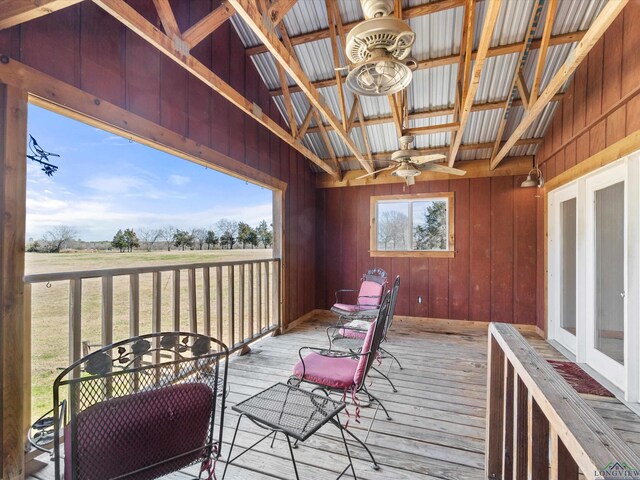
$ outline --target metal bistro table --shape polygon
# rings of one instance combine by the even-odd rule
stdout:
[[[300,479],[293,451],[298,441],[303,442],[315,433],[324,425],[329,422],[333,424],[340,430],[349,462],[337,478],[341,478],[350,467],[355,479],[356,476],[342,426],[339,420],[339,412],[345,408],[345,403],[333,400],[323,395],[319,395],[284,383],[278,383],[232,407],[235,412],[240,412],[222,479],[226,476],[227,467],[241,456],[269,437],[273,435],[272,445],[278,432],[283,433],[287,440],[295,474],[295,479]],[[244,415],[259,426],[271,431],[235,457],[231,457],[240,423]],[[297,441],[292,447],[291,437]]]

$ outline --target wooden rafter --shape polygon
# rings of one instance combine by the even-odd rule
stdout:
[[[509,91],[509,95],[503,106],[504,110],[492,150],[491,158],[493,159],[500,148],[510,109],[513,105],[516,90],[520,91],[520,95],[523,106],[527,109],[529,104],[529,96],[522,73],[523,68],[529,53],[530,46],[538,24],[542,9],[544,4],[544,0],[536,0],[530,18],[527,30],[522,44],[511,85]]]
[[[492,170],[497,167],[517,141],[545,108],[553,97],[566,82],[606,30],[626,5],[629,0],[619,0],[606,3],[599,15],[593,22],[583,38],[553,77],[547,86],[537,99],[529,107],[520,123],[491,162]]]
[[[280,64],[276,64],[277,69],[281,85],[283,86],[284,100],[285,109],[291,132],[293,137],[297,137],[297,125],[293,106],[290,93],[288,87],[288,82],[285,71]]]
[[[458,130],[460,125],[456,122],[451,122],[453,123],[439,124],[428,126],[410,128],[405,130],[404,133],[410,135],[423,135],[440,133],[449,132],[454,132]]]
[[[447,65],[455,64],[459,62],[459,54],[446,55],[418,61],[417,70],[441,67]],[[553,36],[550,40],[550,46],[579,42],[587,31],[579,31]],[[521,48],[521,42],[518,42],[500,46],[491,47],[487,53],[487,57],[491,57],[514,54],[519,52]],[[333,77],[328,79],[324,79],[313,82],[313,86],[317,88],[322,88],[335,85],[337,80]],[[531,49],[539,49],[541,45],[541,40],[532,40]],[[282,95],[280,88],[269,91],[272,96]],[[292,86],[291,93],[300,91],[300,87]],[[477,53],[475,50],[472,55],[471,60],[475,59]]]
[[[339,106],[344,129],[347,130],[347,118],[345,98],[343,85],[341,77],[342,75],[339,69],[341,67],[339,49],[337,41],[337,35],[336,18],[339,17],[340,13],[336,6],[335,0],[325,0],[326,9],[327,11],[330,34],[330,38],[332,49],[332,53],[336,79],[336,83],[338,91]]]
[[[403,104],[404,96],[402,91],[395,94],[388,95],[388,100],[395,126],[397,138],[403,137],[404,117],[404,102]],[[394,16],[400,20],[403,20],[402,0],[394,0]]]
[[[458,149],[461,143],[465,128],[470,116],[471,110],[478,86],[483,66],[486,59],[489,47],[502,2],[502,0],[488,0],[483,26],[475,61],[466,87],[459,118],[460,127],[455,136],[451,145],[448,162],[449,166],[453,166],[457,155]]]
[[[342,179],[342,174],[339,162],[338,163],[336,155],[330,140],[328,134],[321,121],[320,116],[315,107],[313,110],[313,114],[317,122],[320,126],[320,130],[321,136],[326,147],[328,151],[330,157],[337,170],[340,174],[339,178]]]
[[[538,55],[533,82],[530,90],[529,103],[531,104],[535,102],[539,94],[539,90],[546,61],[547,54],[553,26],[557,10],[557,0],[549,0],[547,7],[547,11],[543,33],[541,40],[541,46]]]
[[[414,18],[458,7],[464,4],[464,0],[438,0],[418,6],[408,8],[403,10],[403,15],[405,19]],[[292,37],[291,40],[293,45],[298,45],[304,43],[316,41],[330,38],[330,30],[327,28],[321,30],[310,32]],[[261,45],[247,49],[247,54],[252,55],[259,54],[268,52],[268,48],[264,45]],[[343,25],[346,33],[347,33],[362,21],[360,20]]]
[[[453,115],[454,111],[452,107],[447,106],[425,111],[416,111],[407,115],[408,120],[412,120],[428,118],[439,116]],[[472,112],[498,109],[502,109],[507,100],[482,103],[474,103],[472,107]],[[377,125],[391,123],[394,121],[392,115],[384,115],[382,116],[366,118],[366,122],[370,125]],[[523,101],[517,98],[512,101],[511,106],[523,106]],[[564,95],[563,93],[557,93],[552,99],[552,101],[561,101]],[[308,133],[318,132],[318,127],[310,127]],[[358,127],[360,124],[359,120],[354,121],[354,127]],[[328,130],[332,130],[331,125],[324,125]]]
[[[2,30],[46,15],[79,3],[83,0],[0,0],[0,30]]]
[[[357,111],[359,119],[359,125],[361,129],[361,133],[363,137],[368,160],[372,170],[374,170],[372,155],[372,151],[368,134],[366,120],[364,116],[363,110],[360,102],[358,102],[356,106]]]
[[[171,6],[168,0],[153,0],[156,9],[165,32],[170,38],[181,38],[181,33]]]
[[[347,122],[346,129],[347,133],[350,133],[352,130],[354,125],[355,119],[357,112],[357,107],[359,103],[359,97],[358,95],[354,95],[354,97]]]
[[[274,0],[267,8],[267,17],[272,23],[275,26],[279,24],[289,10],[293,7],[297,0]]]
[[[277,136],[297,150],[329,174],[338,177],[337,171],[311,151],[300,143],[276,122],[267,115],[254,103],[244,97],[190,54],[185,54],[177,50],[171,38],[162,32],[126,3],[119,0],[93,0],[96,4],[125,25],[161,52],[222,96],[238,108],[267,128]]]
[[[493,142],[482,142],[484,143],[463,144],[460,146],[459,151],[465,151],[489,149],[493,147]],[[448,152],[449,146],[444,144],[443,146],[417,149],[420,155],[426,155],[440,153],[444,154]],[[540,145],[543,141],[543,137],[537,138],[521,139],[516,142],[515,146],[519,146]],[[394,151],[386,151],[372,154],[372,161],[388,160],[393,152]],[[355,157],[351,156],[339,157],[337,158],[340,163],[347,163],[355,161]]]
[[[295,139],[299,140],[303,138],[306,133],[309,127],[311,120],[313,116],[314,109],[313,106],[310,106],[300,127],[298,131],[297,138]],[[318,126],[318,130],[319,132],[319,128]]]
[[[235,11],[228,3],[227,1],[224,1],[213,11],[207,15],[184,32],[182,36],[184,42],[192,49],[203,40],[210,35],[228,19],[232,16]]]
[[[341,123],[335,115],[326,105],[325,101],[311,83],[299,64],[275,34],[264,25],[262,18],[254,3],[249,0],[229,0],[234,7],[238,15],[242,17],[245,22],[254,33],[268,48],[274,57],[276,62],[280,63],[294,81],[300,86],[312,105],[316,107],[319,113],[328,120],[340,138],[361,163],[368,171],[371,167],[362,155],[353,141],[346,132]]]

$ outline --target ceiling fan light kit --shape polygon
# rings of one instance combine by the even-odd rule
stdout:
[[[389,95],[399,92],[408,86],[412,79],[412,72],[417,66],[417,61],[410,56],[412,46],[415,41],[415,34],[407,24],[398,18],[390,16],[393,6],[392,0],[361,0],[362,8],[367,19],[356,26],[348,33],[346,40],[346,55],[353,64],[347,77],[346,87],[356,94],[368,96],[378,96]]]

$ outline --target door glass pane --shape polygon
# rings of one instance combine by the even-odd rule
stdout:
[[[572,198],[560,204],[561,238],[561,294],[560,298],[561,304],[561,320],[560,324],[562,328],[574,335],[576,332],[576,199]]]
[[[595,348],[619,363],[624,364],[624,300],[623,296],[624,288],[624,181],[595,192],[595,340]]]

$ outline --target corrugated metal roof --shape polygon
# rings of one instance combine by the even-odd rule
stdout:
[[[417,36],[411,53],[416,59],[421,60],[457,55],[460,50],[460,40],[464,10],[462,6],[406,20]],[[457,62],[416,71],[407,93],[409,112],[422,111],[454,107],[458,67]],[[492,57],[485,61],[474,103],[498,102],[507,99],[517,63],[518,53]],[[502,5],[491,43],[492,47],[523,41],[536,0],[505,0]],[[607,0],[560,0],[552,33],[556,35],[587,29],[604,5]],[[335,78],[335,73],[330,40],[326,38],[294,46],[303,70],[311,82]],[[326,29],[328,24],[325,2],[321,0],[298,0],[283,21],[290,37]],[[503,113],[502,109],[472,112],[463,135],[463,144],[494,142]],[[367,125],[367,132],[373,152],[389,152],[398,148],[397,133],[393,123]],[[549,48],[541,85],[543,90],[574,48],[576,44],[561,44]],[[271,91],[280,88],[280,80],[272,57],[268,52],[252,58],[264,82]],[[366,118],[390,117],[391,111],[387,97],[361,97],[360,102]],[[544,134],[557,105],[552,102],[527,130],[523,138],[538,138]],[[363,20],[363,15],[359,0],[338,0],[341,17],[344,24]],[[452,135],[445,133],[417,136],[415,148],[424,148],[449,145]],[[246,47],[260,45],[258,39],[236,14],[231,20]],[[310,132],[303,139],[304,144],[322,158],[329,158],[329,153],[319,133]],[[340,119],[338,91],[336,85],[318,89],[329,108]],[[301,92],[291,93],[297,123],[301,124],[309,108],[309,102]],[[474,35],[474,44],[477,49],[488,1],[476,3]],[[508,138],[522,118],[524,110],[519,106],[511,108],[503,138]],[[539,50],[531,50],[523,71],[527,84],[531,87]],[[460,149],[458,160],[485,158],[491,155],[491,149]],[[427,119],[411,120],[408,126],[413,127],[453,122],[451,114]],[[353,155],[336,133],[330,130],[329,138],[337,156],[349,156]],[[509,155],[532,155],[540,145],[526,145],[513,148]],[[359,128],[353,128],[351,137],[364,156],[364,142]],[[403,8],[427,4],[426,0],[403,0]],[[546,13],[546,6],[535,34],[538,39],[542,34]],[[283,98],[274,97],[276,103],[286,119]],[[348,115],[354,97],[348,92],[345,101]],[[362,168],[358,161],[344,163],[343,168]],[[340,64],[345,65],[343,46],[339,45],[341,53]]]

